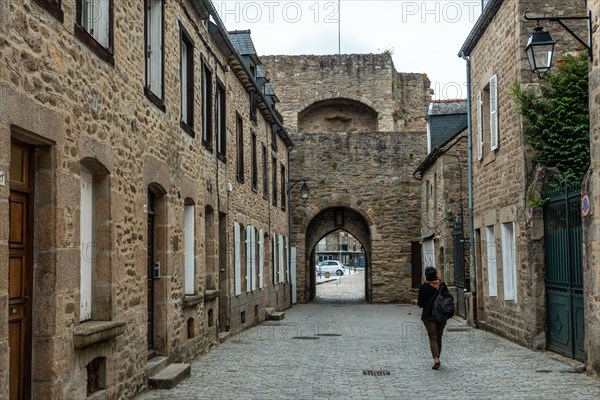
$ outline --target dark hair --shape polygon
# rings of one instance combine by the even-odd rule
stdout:
[[[430,266],[425,269],[425,276],[427,280],[432,281],[436,279],[437,278],[437,274],[435,268]]]

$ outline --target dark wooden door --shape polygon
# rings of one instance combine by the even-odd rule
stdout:
[[[10,355],[9,390],[9,399],[14,400],[30,399],[31,332],[30,310],[31,300],[32,273],[31,262],[31,207],[30,200],[32,191],[30,147],[13,141],[11,148],[9,218],[9,304],[8,311]]]
[[[412,278],[412,288],[419,288],[422,282],[423,273],[422,260],[422,251],[421,244],[417,242],[412,242],[411,244]]]
[[[148,359],[152,358],[155,354],[154,337],[154,271],[155,259],[154,255],[155,231],[155,195],[149,190],[148,198],[147,213],[148,217],[147,226],[147,305],[147,337]]]

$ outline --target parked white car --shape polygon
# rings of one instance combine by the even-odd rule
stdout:
[[[345,271],[345,267],[340,261],[334,260],[326,260],[321,262],[317,266],[317,275],[321,276],[328,272],[328,273],[333,274],[340,276],[344,275]]]

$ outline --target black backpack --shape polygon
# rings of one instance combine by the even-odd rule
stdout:
[[[454,303],[454,298],[450,293],[445,283],[441,282],[432,300],[431,314],[432,314],[437,322],[441,322],[445,321],[453,316],[455,312]]]

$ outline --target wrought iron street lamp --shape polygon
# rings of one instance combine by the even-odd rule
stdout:
[[[539,20],[545,20],[558,23],[581,44],[588,50],[590,61],[593,61],[591,27],[592,21],[591,10],[587,16],[572,16],[550,17],[529,17],[525,12],[524,19],[528,21],[535,20],[538,25],[534,30],[528,41],[525,51],[528,57],[528,61],[532,72],[536,72],[542,79],[552,64],[553,53],[555,42],[549,32],[545,31],[539,25]],[[588,20],[588,39],[586,44],[578,35],[563,22],[567,20]]]
[[[536,72],[541,79],[552,65],[553,52],[555,43],[556,43],[552,38],[549,32],[543,30],[543,27],[537,26],[534,30],[528,41],[525,51],[528,57],[529,64],[532,72]]]
[[[294,187],[299,183],[303,183],[300,189],[302,200],[307,200],[308,199],[310,190],[307,184],[308,179],[300,179],[298,180],[291,180],[288,182],[292,184],[288,186],[287,192],[289,197],[289,193],[292,189]]]

